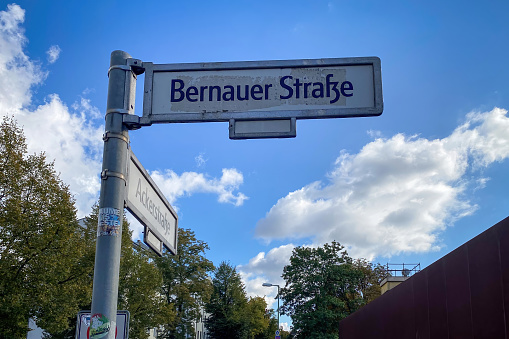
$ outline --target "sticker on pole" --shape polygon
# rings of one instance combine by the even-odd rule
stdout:
[[[103,236],[119,236],[121,227],[120,218],[120,210],[115,208],[101,208],[99,211],[98,226],[97,235],[98,237]]]
[[[99,339],[104,338],[109,335],[110,331],[114,326],[116,330],[115,322],[110,321],[105,315],[101,314],[94,314],[91,318],[90,322],[89,339]]]
[[[90,311],[80,311],[78,314],[75,339],[106,339],[111,332],[115,331],[115,339],[128,339],[129,321],[129,311],[117,311],[116,322],[112,321],[109,321],[107,317],[101,314],[95,314],[92,316]]]

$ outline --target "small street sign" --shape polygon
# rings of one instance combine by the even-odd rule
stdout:
[[[176,255],[177,247],[177,236],[178,218],[176,213],[150,176],[141,164],[132,151],[130,151],[128,171],[127,208],[136,218],[141,223],[146,227],[144,239],[145,243],[161,256],[162,254],[162,244],[172,253]]]

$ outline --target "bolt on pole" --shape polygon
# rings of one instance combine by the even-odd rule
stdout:
[[[108,73],[109,79],[105,125],[103,163],[101,177],[101,185],[94,274],[90,330],[90,339],[100,338],[107,339],[115,339],[121,246],[123,216],[126,194],[129,136],[127,128],[123,125],[123,114],[134,114],[134,102],[136,87],[136,75],[129,65],[130,55],[122,51],[113,51],[111,55],[110,66]]]

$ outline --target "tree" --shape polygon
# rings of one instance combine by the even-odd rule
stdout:
[[[277,314],[274,309],[267,309],[265,313],[265,318],[268,319],[268,325],[264,332],[263,336],[259,336],[259,339],[266,338],[272,338],[275,334],[275,332],[279,329],[278,318]]]
[[[365,261],[355,261],[349,257],[343,246],[335,241],[318,248],[300,247],[295,248],[290,259],[290,264],[284,267],[282,276],[286,282],[285,287],[280,290],[280,296],[284,302],[281,308],[282,313],[292,316],[294,327],[300,337],[338,338],[338,325],[339,321],[354,312],[377,295],[373,287],[371,271],[372,267]]]
[[[248,339],[264,339],[268,337],[266,335],[271,324],[271,313],[267,309],[267,304],[264,298],[256,296],[258,297],[249,298],[247,305],[245,309],[245,315],[244,317],[248,327]],[[273,336],[277,327],[277,323],[272,334]]]
[[[55,173],[52,163],[47,162],[44,154],[27,155],[27,148],[24,135],[13,119],[4,118],[0,126],[0,338],[26,338],[29,317],[33,319],[37,325],[45,330],[45,336],[53,338],[74,338],[78,310],[90,309],[92,290],[98,210],[96,205],[90,216],[78,223],[73,199],[68,188]],[[131,315],[130,332],[134,338],[147,338],[149,328],[158,326],[174,317],[174,311],[161,294],[162,276],[147,252],[133,249],[128,223],[124,217],[119,292],[119,309],[128,309]]]
[[[28,155],[25,137],[22,130],[12,118],[4,118],[0,126],[0,337],[11,338],[25,338],[28,330],[28,319],[32,318],[41,327],[57,331],[68,327],[68,318],[78,312],[79,305],[87,293],[75,293],[82,290],[86,263],[75,259],[82,257],[82,235],[76,219],[76,212],[73,198],[67,186],[59,178],[54,169],[53,164],[47,162],[44,153]]]
[[[226,262],[222,262],[215,272],[213,280],[213,291],[210,300],[206,305],[205,309],[210,315],[206,323],[211,338],[247,338],[249,328],[245,318],[245,309],[248,303],[244,286],[241,280],[240,274],[237,272],[235,267]]]
[[[209,300],[212,290],[212,286],[209,275],[214,269],[213,263],[205,257],[205,253],[209,248],[207,244],[203,241],[196,239],[194,232],[188,229],[179,229],[178,234],[177,255],[173,255],[166,251],[161,258],[156,258],[155,262],[162,274],[163,280],[162,287],[162,291],[167,303],[173,305],[176,312],[176,316],[173,321],[168,320],[165,324],[164,336],[168,338],[185,338],[190,336],[194,337],[194,323],[200,316],[200,308]]]
[[[80,264],[81,269],[79,273],[81,275],[80,282],[80,288],[74,291],[76,295],[82,295],[79,297],[78,310],[91,310],[92,288],[95,257],[95,252],[97,229],[97,220],[96,207],[94,207],[91,215],[87,216],[79,221],[79,231],[81,235],[81,240],[80,245],[81,249],[80,254],[82,256],[74,260]],[[60,339],[74,339],[76,330],[77,320],[77,314],[72,314],[68,319],[68,327],[64,329],[44,329],[43,338]]]
[[[380,284],[389,274],[384,266],[378,264],[371,263],[365,259],[360,258],[353,261],[354,267],[362,273],[362,277],[359,283],[358,287],[359,291],[362,296],[364,305],[372,301],[381,295],[381,288]]]
[[[132,237],[132,233],[129,229],[129,225],[125,216],[122,231],[122,241],[119,282],[118,310],[128,310],[130,313],[129,336],[135,338],[141,339],[148,338],[149,330],[174,320],[176,315],[173,306],[168,304],[164,296],[160,293],[163,282],[162,275],[155,263],[153,253],[149,250],[145,250],[141,247],[133,248]],[[98,214],[98,209],[94,209],[93,217],[97,224]]]
[[[171,305],[167,304],[160,292],[162,281],[162,276],[152,260],[152,253],[141,248],[133,248],[131,237],[132,233],[129,229],[128,219],[124,217],[122,232],[122,245],[119,277],[118,310],[129,310],[130,316],[129,333],[131,337],[143,339],[148,337],[149,329],[159,326],[170,320],[175,318],[175,313]],[[92,213],[81,221],[81,226],[86,248],[81,261],[85,263],[88,279],[81,288],[87,292],[83,303],[79,305],[79,310],[91,310],[93,275],[95,255],[97,227],[99,208],[96,204],[92,209]],[[77,312],[68,319],[69,327],[61,331],[50,331],[46,329],[45,338],[71,339],[75,337]]]

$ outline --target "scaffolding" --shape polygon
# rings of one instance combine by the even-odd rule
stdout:
[[[420,272],[421,268],[420,263],[414,264],[393,264],[387,263],[385,266],[388,276],[401,277],[405,277],[407,278],[414,275],[416,273]]]

